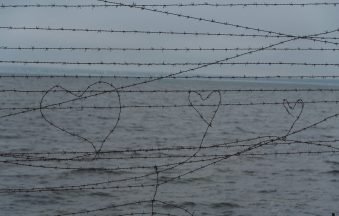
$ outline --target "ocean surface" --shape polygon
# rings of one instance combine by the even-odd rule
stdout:
[[[335,82],[301,80],[297,82],[222,80],[164,80],[122,88],[148,79],[117,79],[107,77],[103,78],[0,78],[0,152],[0,216],[72,215],[153,215],[187,215],[240,216],[305,215],[329,216],[333,213],[339,214],[339,141],[339,119],[332,116],[338,113],[339,87]],[[301,89],[324,89],[321,91],[298,91]],[[274,89],[286,89],[290,91],[270,91]]]

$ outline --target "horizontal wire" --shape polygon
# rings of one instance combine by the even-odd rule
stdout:
[[[110,168],[100,167],[73,167],[68,165],[66,166],[56,166],[50,165],[36,164],[20,162],[13,160],[0,160],[0,163],[10,164],[13,165],[30,167],[37,168],[51,169],[68,170],[85,170],[89,171],[89,170],[101,172],[99,171],[116,171],[127,170],[148,169],[154,169],[154,165],[146,166],[141,166],[119,167]],[[266,156],[289,155],[313,154],[326,154],[330,153],[335,154],[339,153],[339,150],[323,150],[321,151],[297,151],[289,152],[287,151],[283,152],[249,153],[244,153],[239,157],[258,156]],[[197,156],[193,156],[193,158],[205,158],[207,159],[192,160],[184,164],[192,164],[204,162],[226,157],[233,155],[231,154],[209,154],[211,155]],[[173,163],[157,164],[157,168],[165,167],[169,167],[175,165],[180,165],[182,162],[171,162]],[[184,155],[182,156],[178,155],[174,157],[166,157],[162,158],[170,159],[177,158],[186,158],[190,156]],[[148,157],[143,158],[146,159],[155,159],[156,157],[152,158]],[[161,159],[161,157],[157,158]]]
[[[303,6],[301,7],[308,6],[335,6],[339,5],[339,2],[315,2],[295,3],[245,3],[210,3],[206,2],[200,3],[196,3],[192,2],[194,3],[181,3],[161,4],[137,4],[133,3],[134,6],[143,7],[194,7],[202,6],[221,7],[232,7],[239,6],[243,7],[252,6]]]
[[[130,109],[151,108],[159,108],[163,109],[168,108],[175,108],[192,107],[192,104],[182,104],[160,105],[132,105],[110,106],[65,106],[63,107],[57,103],[52,106],[44,107],[6,107],[0,107],[0,110],[23,110],[22,112],[24,113],[42,110],[70,110],[74,109],[78,110],[91,109]],[[244,106],[277,105],[284,105],[286,102],[267,102],[263,101],[263,102],[231,103],[211,104],[194,104],[194,107],[207,107],[228,106]],[[321,100],[317,101],[313,100],[311,101],[303,101],[304,104],[338,104],[339,100]],[[16,115],[22,113],[14,113],[10,114],[0,116],[0,118]],[[292,101],[289,103],[297,103],[297,101]]]
[[[339,88],[305,88],[277,89],[279,88],[271,89],[264,89],[259,89],[164,89],[142,90],[119,90],[119,93],[178,93],[201,92],[211,92],[215,91],[224,92],[338,92]],[[28,90],[8,89],[0,89],[0,93],[46,93],[47,90],[50,93],[64,92],[71,93],[81,93],[85,90],[66,90],[62,89],[44,90]],[[115,90],[86,90],[86,93],[115,93]]]
[[[96,62],[90,62],[68,61],[37,61],[15,60],[0,60],[0,64],[40,64],[63,65],[85,65],[89,66],[96,65],[105,65],[128,66],[137,66],[139,67],[144,66],[148,67],[153,66],[170,66],[174,67],[179,66],[198,66],[207,65],[207,62],[102,62],[104,61]],[[271,66],[278,65],[299,66],[303,66],[322,67],[320,66],[328,67],[330,66],[339,67],[339,63],[321,63],[299,62],[218,62],[213,65],[262,65]]]
[[[42,51],[85,51],[83,52],[90,51],[94,51],[98,52],[103,51],[141,51],[139,52],[146,51],[162,51],[160,52],[169,51],[186,51],[184,52],[193,51],[241,51],[256,50],[260,48],[250,48],[252,47],[246,48],[239,47],[233,48],[165,48],[161,47],[156,48],[152,47],[148,48],[135,48],[121,47],[123,48],[117,47],[34,47],[36,46],[20,47],[21,46],[16,47],[0,46],[0,50],[8,50],[31,51],[37,50]],[[273,48],[265,49],[267,51],[331,51],[336,52],[334,51],[339,51],[339,48],[305,48],[299,47],[291,48],[287,47],[283,48]]]
[[[12,164],[21,166],[25,166],[41,168],[61,169],[76,170],[81,170],[106,171],[128,170],[139,169],[153,169],[155,166],[142,166],[120,167],[113,168],[93,167],[70,167],[69,165],[65,167],[46,165],[37,165],[33,164],[21,163],[19,162],[30,162],[37,159],[17,160],[10,160],[0,161],[0,162]],[[138,156],[137,159],[144,159],[165,158],[182,158],[189,157],[186,155],[167,155],[163,156]],[[313,145],[325,147],[329,147],[334,148],[333,146],[321,144],[313,143],[301,142],[297,141],[297,142],[292,141],[291,143],[277,143],[267,144],[272,146],[283,145],[299,144],[301,143],[309,145]],[[194,156],[194,158],[218,158],[225,157],[225,154],[211,154],[209,155],[200,155]],[[250,144],[244,145],[227,146],[223,144],[218,145],[205,147],[206,149],[218,147],[228,148],[237,147],[246,147],[251,146]],[[47,161],[56,160],[58,163],[64,160],[68,160],[79,161],[77,160],[71,159],[49,158],[40,158],[40,161]],[[256,153],[252,154],[250,153],[248,154],[244,154],[244,156],[270,155],[272,153]],[[178,162],[172,163],[160,165],[156,165],[159,167],[165,167],[174,165],[179,163]],[[116,159],[118,158],[103,158],[99,157],[94,160],[109,159]],[[117,159],[135,159],[137,158],[131,157],[123,157]],[[205,161],[204,159],[202,160],[194,161],[188,162],[193,163]],[[338,152],[338,148],[335,148],[335,151],[322,151],[325,152]],[[275,152],[275,154],[285,154],[290,152],[280,153]],[[199,147],[190,147],[196,149]],[[211,159],[205,159],[208,161]]]
[[[260,34],[250,34],[228,33],[223,33],[197,32],[193,32],[161,31],[157,31],[135,30],[124,30],[104,29],[100,29],[78,28],[54,27],[41,27],[37,26],[33,27],[29,27],[25,26],[21,27],[7,26],[0,26],[0,29],[11,30],[27,30],[50,31],[60,31],[79,32],[83,32],[106,33],[121,33],[126,34],[130,33],[134,34],[159,35],[176,35],[199,36],[217,36],[240,37],[246,37],[257,38],[255,37],[264,38],[291,38],[296,37],[291,35],[282,35]],[[337,40],[339,39],[339,37],[315,36],[310,37],[310,40],[314,39]],[[338,42],[328,42],[327,43],[339,45]]]
[[[169,7],[203,7],[201,6],[210,7],[248,7],[252,6],[257,7],[262,6],[266,7],[289,6],[298,6],[302,7],[309,6],[335,6],[339,5],[339,2],[315,2],[293,3],[294,2],[288,3],[212,3],[204,2],[202,3],[182,3],[160,4],[134,4],[135,6],[142,7],[164,7],[162,8]],[[97,8],[122,7],[118,5],[104,4],[5,4],[1,3],[0,8],[33,8],[31,7],[38,8]]]
[[[124,156],[100,156],[100,155],[93,159],[83,158],[78,158],[70,157],[72,158],[56,157],[43,157],[29,156],[33,154],[1,153],[0,157],[9,158],[14,158],[12,159],[0,162],[4,163],[19,162],[42,162],[40,161],[49,162],[67,162],[71,161],[76,162],[91,162],[99,160],[124,160],[147,159],[152,159],[177,158],[190,157],[190,155],[184,154],[172,154],[162,153],[165,151],[189,151],[199,149],[203,150],[218,149],[226,149],[228,150],[233,148],[248,147],[253,144],[229,144],[226,143],[222,144],[217,144],[200,147],[196,146],[184,146],[157,148],[143,149],[143,152],[152,153],[152,155],[133,155],[137,152],[142,152],[137,149],[136,148],[132,155],[129,154]],[[303,145],[323,147],[329,148],[333,150],[339,150],[339,147],[338,147],[322,142],[319,143],[315,142],[292,140],[288,140],[283,143],[270,143],[266,146],[274,146],[274,147],[283,145],[287,146],[298,145],[305,144]],[[194,158],[218,157],[225,156],[224,154],[203,154],[199,155],[195,155]],[[121,151],[121,153],[131,153],[127,152]],[[153,168],[153,166],[148,166],[147,168]],[[330,143],[339,142],[336,140]],[[156,151],[156,155],[154,155],[153,151]],[[68,165],[67,169],[71,168]],[[84,168],[89,169],[88,166]],[[143,165],[142,168],[145,168]]]
[[[98,190],[117,189],[115,190],[124,189],[129,189],[140,188],[153,187],[157,184],[133,184],[129,185],[108,186],[93,186],[75,187],[71,186],[67,187],[59,187],[53,188],[55,187],[45,188],[41,188],[35,187],[27,189],[23,188],[0,188],[0,194],[19,193],[29,193],[50,192],[60,192],[79,191]]]
[[[100,152],[100,155],[115,154],[121,155],[122,154],[129,154],[128,157],[119,157],[126,159],[138,159],[151,156],[144,156],[134,155],[135,154],[143,152],[146,153],[159,154],[163,154],[165,158],[168,154],[162,152],[181,151],[189,151],[199,149],[206,150],[223,148],[227,149],[241,147],[247,147],[252,144],[240,144],[265,138],[266,137],[258,137],[249,139],[227,142],[220,144],[216,144],[204,146],[192,146],[194,145],[186,146],[163,147],[145,148],[139,148],[119,150],[114,150],[104,151]],[[55,152],[1,152],[0,155],[2,157],[7,157],[19,159],[34,160],[47,160],[45,161],[54,160],[60,162],[65,160],[80,161],[85,161],[89,159],[75,157],[67,158],[61,157],[57,158],[48,156],[55,155],[84,155],[90,156],[95,154],[92,152]],[[311,141],[289,140],[285,140],[286,143],[279,143],[279,145],[302,144],[312,145],[330,148],[337,150],[339,149],[334,146],[326,143],[336,143],[339,141],[337,138],[332,140],[317,140]],[[97,160],[116,159],[116,157],[100,156],[89,161]],[[276,146],[278,143],[267,144],[269,145]],[[41,155],[47,155],[45,156],[39,156]],[[132,153],[133,155],[129,155]]]
[[[165,79],[252,79],[256,80],[265,79],[335,79],[339,78],[339,75],[278,75],[270,76],[272,75],[264,76],[249,76],[245,75],[241,76],[233,75],[226,76],[222,75],[216,75],[212,76],[206,75],[202,75],[180,76],[171,76],[167,77],[159,76],[134,76],[112,75],[95,75],[79,74],[75,75],[69,74],[58,75],[54,74],[49,75],[35,74],[13,74],[1,75],[0,73],[0,79],[3,78],[3,79],[8,78],[12,79],[21,78],[28,79],[32,78],[39,79],[48,78],[46,79],[52,78],[50,79],[57,78],[74,78],[78,79],[83,78],[98,78],[105,79],[103,78],[112,79],[156,79],[160,78]]]
[[[98,171],[108,170],[112,171],[120,170],[143,169],[153,169],[155,165],[143,166],[119,167],[112,168],[96,167],[72,167],[68,165],[66,167],[50,166],[30,164],[20,164],[20,162],[61,162],[65,161],[70,162],[68,161],[79,162],[93,162],[93,159],[88,159],[78,160],[74,159],[52,158],[41,158],[39,159],[34,159],[0,160],[1,163],[8,163],[13,164],[18,163],[17,165],[32,166],[44,168],[68,169],[75,170],[81,169],[88,170],[93,170],[98,169]],[[146,156],[124,157],[103,157],[95,158],[94,160],[120,160],[143,159],[163,159],[182,158],[186,158],[192,155],[172,155]],[[218,158],[228,156],[227,154],[207,154],[205,155],[196,155],[192,158]],[[273,155],[279,152],[264,152],[262,153],[252,153],[242,154],[243,156],[256,155]],[[317,152],[331,153],[335,152],[339,152],[338,148],[333,148],[332,150],[328,150],[316,151]],[[283,143],[277,144],[273,143],[268,145],[274,146],[283,145],[291,145],[294,143]],[[168,164],[158,165],[159,167],[170,166],[177,164],[178,163],[170,163]],[[284,154],[290,154],[294,153],[299,154],[300,151],[294,151],[292,152],[284,152]],[[238,147],[248,147],[252,145],[243,145],[241,146],[233,146],[234,148]],[[326,147],[330,148],[334,146],[326,146],[318,144],[316,146]],[[225,146],[220,148],[227,149],[232,147]],[[191,161],[191,163],[202,162],[201,160],[197,161]],[[304,152],[310,152],[309,150]],[[299,142],[295,144],[300,144]],[[309,143],[305,145],[310,145]]]
[[[13,160],[0,160],[0,163],[2,163],[14,165],[31,167],[40,168],[52,169],[71,170],[86,170],[107,171],[117,171],[126,170],[147,169],[154,169],[154,165],[147,166],[143,166],[137,165],[139,166],[119,167],[110,168],[100,167],[73,167],[68,165],[63,167],[59,166],[48,165],[38,164],[24,163],[19,161]],[[199,157],[204,159],[201,159],[189,161],[184,164],[190,164],[199,163],[207,161],[210,161],[212,157],[213,159],[216,158],[212,156],[210,157]],[[162,167],[169,167],[175,165],[181,165],[182,162],[170,162],[172,163],[158,164],[157,163],[157,167],[161,168]],[[217,157],[223,157],[226,155],[220,155]],[[187,158],[187,155],[186,157],[183,158]]]
[[[102,151],[101,150],[100,155],[106,154],[119,153],[117,154],[126,153],[150,152],[159,151],[173,151],[184,150],[186,149],[191,150],[191,148],[196,149],[196,146],[175,146],[173,147],[167,147],[145,148],[140,148],[136,149],[136,148],[131,149],[129,148],[121,150],[110,150]],[[93,152],[85,151],[55,151],[53,152],[12,152],[14,153],[6,152],[0,152],[1,156],[12,155],[24,156],[27,155],[72,155],[76,154],[87,155],[93,155]],[[263,139],[270,138],[276,138],[276,136],[257,136],[257,137],[238,140],[231,141],[220,144],[213,145],[207,146],[206,147],[214,148],[216,146],[225,146],[229,145],[236,144]],[[327,142],[336,142],[339,140],[330,140]],[[199,147],[202,148],[206,148],[203,146]],[[319,142],[321,141],[317,141],[315,142]]]
[[[202,36],[200,35],[207,36],[226,36],[247,37],[262,37],[269,38],[271,37],[276,38],[287,37],[287,36],[275,35],[271,35],[249,34],[241,34],[225,33],[221,33],[199,32],[187,32],[165,31],[155,31],[133,30],[124,30],[102,29],[96,29],[76,28],[54,27],[26,27],[0,26],[0,29],[15,30],[33,30],[54,31],[62,31],[81,32],[85,32],[106,33],[121,33],[128,34],[126,33],[143,34],[149,34],[147,35],[153,34],[160,35],[158,34],[180,35],[187,35]],[[335,37],[336,40],[338,38],[336,37]],[[329,39],[333,39],[334,38],[329,38]]]

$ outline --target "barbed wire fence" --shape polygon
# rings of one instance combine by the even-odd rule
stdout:
[[[227,3],[221,2],[133,3],[102,0],[81,2],[74,0],[58,3],[0,2],[0,16],[15,15],[19,21],[11,20],[0,21],[0,30],[4,39],[0,40],[0,144],[1,181],[0,185],[1,207],[5,215],[9,213],[32,215],[192,215],[233,215],[235,212],[218,212],[208,191],[215,185],[219,191],[228,184],[220,175],[228,175],[224,168],[232,165],[233,160],[248,161],[284,158],[335,157],[339,151],[336,120],[339,116],[338,74],[339,26],[335,25],[312,33],[306,30],[299,34],[288,33],[278,23],[271,29],[262,27],[261,23],[243,24],[221,20],[219,16],[200,14],[201,10],[286,10],[291,9],[304,10],[320,8],[325,11],[337,11],[338,2],[328,1],[286,3],[282,2],[261,2]],[[24,20],[27,13],[53,14],[55,10],[75,17],[82,14],[93,17],[115,13],[119,16],[131,16],[132,21],[143,20],[149,27],[129,25],[130,20],[109,20],[104,26],[100,17],[97,26],[83,25],[96,21],[82,20],[76,22],[62,17],[56,22],[41,20],[34,23]],[[223,209],[241,205],[226,200]],[[339,209],[327,209],[329,215]],[[178,31],[166,28],[177,25]],[[106,27],[117,22],[114,28]]]

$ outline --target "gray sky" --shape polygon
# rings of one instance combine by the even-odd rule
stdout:
[[[0,26],[27,27],[52,27],[102,29],[159,31],[225,33],[244,34],[263,34],[263,33],[212,23],[202,22],[131,8],[117,7],[102,8],[65,9],[59,8],[9,8],[0,10]],[[12,30],[0,29],[0,46],[16,47],[99,47],[140,48],[246,48],[252,47],[256,48],[286,40],[286,38],[261,38],[218,36],[149,35],[141,34],[68,32],[60,31]],[[216,20],[261,29],[295,35],[314,34],[325,31],[339,28],[339,7],[328,6],[284,7],[286,6],[274,7],[179,7],[157,8],[160,10]],[[93,62],[138,62],[142,63],[159,62],[211,62],[236,55],[247,51],[204,51],[178,52],[168,51],[164,52],[158,51],[139,52],[125,51],[100,52],[86,51],[34,51],[0,50],[0,60],[46,61]],[[212,66],[193,72],[198,74],[256,75],[283,74],[287,75],[306,74],[322,75],[338,73],[338,67],[272,66],[263,65],[259,66],[237,66],[223,65],[221,66]],[[254,54],[240,57],[229,62],[282,62],[339,63],[339,51],[261,51]],[[191,67],[183,66],[174,67],[170,66],[141,67],[133,66],[88,66],[40,65],[44,67],[79,68],[117,71],[143,71],[172,73]],[[303,40],[298,40],[275,47],[279,48],[339,48],[339,46]],[[35,3],[46,4],[50,3],[61,4],[71,4],[102,3],[92,0],[45,1],[33,0],[26,1],[18,0],[1,0],[0,4],[14,4]],[[158,3],[189,3],[194,2],[185,0],[171,1],[158,1],[138,1],[139,4]],[[339,37],[339,33],[333,33],[325,36],[334,37]],[[209,3],[223,3],[216,0]],[[133,1],[125,1],[123,3],[128,4]],[[242,1],[250,3],[255,1]],[[285,1],[273,1],[281,3]],[[0,67],[6,65],[1,63]],[[203,1],[193,1],[198,3]],[[330,40],[335,42],[339,40]],[[235,3],[239,1],[231,1]]]

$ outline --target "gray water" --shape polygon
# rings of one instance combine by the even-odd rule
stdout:
[[[165,203],[155,202],[154,211],[162,214],[179,215],[190,215],[183,208],[196,216],[201,215],[314,215],[325,216],[335,212],[339,215],[339,161],[338,154],[331,153],[313,154],[294,154],[298,152],[315,152],[332,151],[334,148],[296,143],[286,145],[286,141],[280,140],[274,145],[268,145],[222,160],[215,164],[206,167],[211,161],[205,161],[183,164],[172,169],[159,173],[158,182],[162,182],[200,167],[205,167],[159,186],[155,198]],[[177,150],[175,151],[160,151],[114,153],[99,155],[94,161],[91,155],[88,160],[78,161],[21,161],[20,165],[5,163],[16,158],[2,156],[0,167],[0,215],[60,215],[75,212],[88,211],[128,203],[153,199],[155,186],[146,186],[157,184],[156,175],[133,179],[135,177],[154,172],[156,165],[159,170],[164,169],[163,165],[183,161],[197,150]],[[200,146],[207,125],[198,114],[200,113],[206,121],[211,121],[214,111],[216,115],[201,145],[208,146],[261,136],[284,136],[287,132],[301,111],[301,105],[297,103],[294,109],[290,108],[288,113],[284,105],[228,106],[212,107],[183,107],[123,108],[116,129],[103,144],[102,151],[187,146]],[[94,152],[93,146],[79,137],[83,137],[94,143],[96,149],[100,147],[100,142],[112,129],[118,118],[119,97],[117,91],[64,104],[58,107],[105,106],[115,107],[108,109],[56,109],[36,110],[0,119],[0,147],[2,153],[65,152]],[[296,83],[188,80],[163,80],[126,89],[124,90],[185,89],[255,89],[336,88],[338,87],[305,82]],[[100,79],[75,78],[33,79],[17,79],[0,79],[0,89],[45,90],[57,85],[70,90],[82,90],[99,80],[112,83],[116,88],[142,80],[104,78]],[[339,95],[335,92],[221,92],[221,102],[227,104],[245,103],[294,101],[300,99],[304,101],[321,100],[339,100]],[[24,93],[0,92],[0,107],[37,107],[73,99],[78,97],[69,93],[48,91],[39,93]],[[129,106],[189,104],[189,93],[136,93],[120,92],[121,105]],[[337,104],[319,103],[321,104],[305,104],[300,117],[292,129],[298,130],[339,112]],[[322,141],[338,139],[338,119],[334,118],[316,126],[286,138],[301,141]],[[51,191],[22,193],[4,192],[4,189],[27,188],[40,188],[88,184],[130,178],[130,180],[101,184],[95,189],[89,188],[71,191]],[[144,212],[151,216],[151,202],[116,207],[81,215],[131,215]],[[234,154],[265,139],[266,138],[240,143],[234,143],[232,147],[201,149],[191,161],[198,160],[207,155],[225,155]],[[192,92],[190,98],[192,104],[217,104],[219,100],[217,91],[204,101],[198,96],[197,92]],[[101,83],[93,86],[89,89],[114,90],[113,87]],[[21,110],[1,109],[0,116],[20,111]],[[52,155],[44,154],[41,156],[66,158],[71,156],[64,154]],[[338,142],[328,142],[333,147],[339,147]],[[63,131],[51,125],[48,121],[65,130]],[[211,92],[203,92],[201,97],[205,97]],[[127,187],[141,184],[145,187]],[[65,131],[78,135],[73,137]],[[50,90],[60,90],[59,86]],[[100,157],[111,157],[105,160]]]

